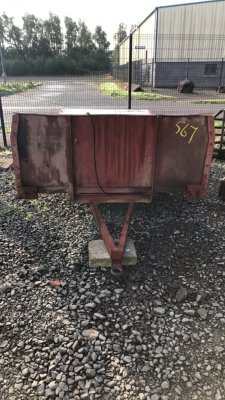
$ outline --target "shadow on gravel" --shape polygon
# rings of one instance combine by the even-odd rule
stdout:
[[[172,400],[216,400],[225,398],[224,375],[225,339],[224,291],[225,261],[223,237],[224,229],[225,205],[217,197],[219,181],[224,174],[224,163],[218,162],[212,164],[208,193],[204,200],[190,200],[181,195],[158,194],[152,204],[136,204],[128,237],[134,239],[138,257],[137,267],[126,267],[122,278],[114,278],[107,269],[89,269],[87,246],[89,240],[100,238],[88,205],[75,205],[64,195],[43,196],[37,201],[17,200],[12,171],[0,172],[0,384],[4,378],[4,388],[0,387],[0,397],[14,399],[50,398],[104,400],[115,399]],[[126,205],[121,204],[109,205],[104,204],[100,207],[113,237],[120,235]],[[53,289],[49,284],[49,280],[60,279],[61,286]],[[90,334],[95,335],[95,339],[86,339]]]

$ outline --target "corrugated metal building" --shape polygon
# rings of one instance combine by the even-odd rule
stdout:
[[[132,60],[136,62],[139,66],[139,70],[146,69],[145,79],[148,74],[148,80],[154,87],[167,86],[176,86],[178,79],[184,79],[187,74],[189,78],[194,80],[198,79],[198,86],[217,86],[218,80],[225,55],[225,25],[224,21],[225,11],[225,0],[216,0],[185,4],[158,7],[145,18],[136,28],[133,32],[133,49]],[[120,45],[120,65],[128,63],[129,54],[129,36]],[[166,78],[169,70],[172,76]],[[164,67],[167,62],[167,68]]]

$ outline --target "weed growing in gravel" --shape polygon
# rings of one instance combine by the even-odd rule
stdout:
[[[7,214],[8,212],[8,210],[4,208],[5,209],[1,208],[3,209],[0,209],[0,216],[3,216]]]
[[[28,220],[32,218],[33,214],[29,212],[28,212],[25,217],[25,220]]]
[[[30,202],[33,207],[34,207],[36,212],[44,212],[49,210],[50,209],[46,207],[43,203],[36,199],[32,200]]]
[[[3,196],[0,196],[0,216],[7,215],[5,214],[12,213],[22,213],[23,209],[23,207],[19,205],[13,205],[9,204],[7,200],[4,200]]]
[[[3,216],[10,213],[14,214],[19,215],[26,220],[28,220],[32,218],[35,213],[40,213],[50,210],[42,203],[35,199],[30,201],[31,204],[34,208],[34,210],[30,210],[28,211],[26,207],[21,204],[11,205],[8,201],[3,198],[3,196],[0,196],[0,216]]]

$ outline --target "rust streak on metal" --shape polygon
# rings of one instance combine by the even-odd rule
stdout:
[[[92,202],[90,203],[90,207],[94,216],[96,223],[102,236],[107,250],[111,258],[111,250],[115,245],[113,240],[107,228],[100,212],[96,203]]]
[[[122,275],[123,271],[121,267],[122,267],[122,259],[127,239],[128,233],[129,228],[132,215],[134,206],[134,202],[130,203],[129,203],[128,209],[127,212],[123,226],[120,239],[118,245],[114,246],[111,252],[111,256],[112,264],[111,273],[116,276]]]
[[[200,185],[188,185],[187,190],[187,197],[192,198],[204,198],[206,194],[208,184],[208,180],[210,171],[210,167],[212,159],[214,146],[215,136],[214,124],[214,120],[213,116],[208,116],[207,122],[208,124],[208,130],[207,128],[208,136],[208,141],[205,158],[204,168],[202,176],[202,180]]]
[[[207,115],[153,115],[147,112],[119,113],[99,112],[91,114],[80,113],[55,115],[15,114],[12,120],[11,140],[17,191],[19,198],[37,198],[38,193],[68,193],[71,199],[78,203],[89,203],[111,259],[113,274],[119,276],[123,273],[122,259],[132,213],[135,202],[151,202],[156,193],[165,192],[173,193],[184,192],[188,197],[199,198],[204,197],[206,193],[215,137],[213,116]],[[122,230],[120,239],[118,244],[113,241],[96,204],[102,202],[108,203],[115,202],[125,202],[130,203]]]
[[[85,194],[86,188],[90,188],[92,194],[107,195],[108,193],[117,195],[118,188],[125,189],[127,194],[131,192],[136,194],[140,194],[139,187],[145,188],[144,197],[151,201],[151,193],[155,151],[155,131],[157,120],[157,116],[151,116],[147,114],[143,116],[137,115],[92,115],[72,116],[72,141],[74,160],[74,177],[75,199],[77,194],[76,188],[79,188],[80,194],[83,187],[83,194]]]
[[[73,155],[71,143],[72,143],[72,134],[71,121],[71,117],[68,122],[68,125],[66,133],[66,147],[67,163],[68,183],[68,192],[71,199],[74,200],[74,184],[73,165]]]

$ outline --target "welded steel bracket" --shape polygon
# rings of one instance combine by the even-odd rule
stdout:
[[[115,243],[112,238],[107,228],[102,216],[96,203],[91,202],[90,207],[94,216],[96,223],[98,226],[111,260],[111,273],[115,276],[119,276],[123,275],[123,271],[122,260],[125,246],[128,234],[129,227],[131,219],[134,206],[134,202],[129,203],[127,212],[119,241],[119,243]]]

